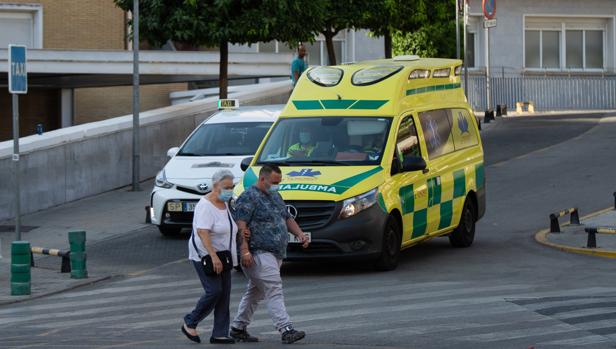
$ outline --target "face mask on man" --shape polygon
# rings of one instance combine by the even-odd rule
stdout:
[[[311,136],[309,132],[300,132],[299,135],[299,139],[301,144],[308,144],[311,140]]]
[[[279,188],[279,185],[275,184],[277,185],[271,185],[268,190],[270,194],[271,192],[272,194],[278,192]]]
[[[228,201],[232,198],[233,194],[233,189],[222,189],[218,197],[221,201],[227,202]]]

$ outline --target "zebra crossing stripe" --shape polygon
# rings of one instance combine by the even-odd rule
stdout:
[[[555,317],[561,320],[565,320],[571,318],[577,318],[575,317],[594,315],[601,314],[616,313],[616,307],[608,307],[604,308],[584,309],[567,312],[556,314]]]
[[[457,338],[462,341],[489,342],[503,341],[539,336],[543,336],[551,334],[555,334],[580,331],[582,330],[571,325],[559,323],[551,326],[545,326],[530,328],[519,329],[503,331],[498,331],[486,333],[469,335]]]
[[[592,345],[596,344],[605,343],[610,341],[610,339],[603,336],[597,335],[591,335],[587,336],[573,338],[556,340],[538,343],[539,345],[546,346],[573,346],[575,347]]]
[[[329,320],[350,317],[354,317],[386,312],[404,312],[429,309],[452,308],[467,306],[475,307],[480,305],[484,307],[503,302],[503,296],[489,296],[476,298],[447,300],[441,301],[425,302],[414,304],[379,305],[366,307],[354,307],[347,309],[334,312],[328,311],[324,312],[320,311],[314,314],[301,314],[294,315],[294,311],[298,306],[291,305],[294,300],[289,299],[287,308],[294,319],[294,322],[303,321]],[[30,327],[50,329],[68,327],[85,324],[95,323],[102,324],[106,322],[113,322],[134,317],[136,322],[145,317],[150,319],[161,315],[170,315],[179,317],[187,310],[168,309],[164,309],[159,311],[149,311],[145,313],[121,315],[116,315],[84,319],[50,323],[46,321],[44,324],[28,325]],[[325,309],[331,309],[332,304],[312,303],[303,305],[308,309],[312,310]],[[271,319],[267,318],[255,321],[250,326],[261,326],[271,324]],[[363,302],[368,302],[368,304],[375,304],[368,298]],[[170,321],[179,321],[172,318]],[[412,298],[412,293],[407,296]],[[340,303],[333,301],[336,304]]]
[[[334,295],[327,294],[333,300],[322,302],[313,302],[323,295],[316,295],[288,299],[287,309],[291,312],[301,313],[312,310],[329,309],[335,306],[357,306],[395,301],[406,302],[417,299],[466,294],[477,294],[483,291],[488,292],[517,289],[526,289],[530,287],[526,285],[504,285],[487,288],[469,288],[454,290],[444,290],[440,292],[426,292],[422,294],[411,293],[394,296],[385,295],[380,297],[362,297],[358,299],[346,299],[352,292],[356,297],[372,293],[379,294],[386,290],[393,292],[409,288],[411,284],[406,284],[394,289],[387,287],[380,290],[347,290]],[[188,309],[195,301],[196,297],[167,301],[159,301],[147,303],[94,308],[53,314],[55,322],[49,323],[38,314],[26,317],[6,319],[2,324],[36,320],[43,320],[46,324],[30,325],[40,328],[54,328],[71,326],[77,324],[79,320],[60,322],[56,320],[63,317],[70,317],[83,316],[125,309],[146,309],[156,307],[164,307],[168,309],[169,306],[186,304]],[[100,323],[125,319],[124,315],[114,315],[110,316],[98,316],[97,318]],[[141,316],[151,318],[156,311],[147,311],[149,312],[129,315],[136,317]],[[337,318],[342,312],[328,313],[323,318]],[[369,313],[378,312],[378,307],[372,309]],[[303,304],[296,304],[301,299],[307,302]],[[178,316],[187,309],[181,309]],[[167,310],[170,314],[175,312],[172,310]],[[503,300],[498,297],[492,300]],[[433,304],[441,304],[441,302],[433,302]],[[233,298],[239,302],[239,297]],[[351,291],[364,291],[359,293]],[[340,298],[346,298],[341,302]],[[448,304],[448,300],[443,303]],[[424,306],[420,304],[416,306]]]

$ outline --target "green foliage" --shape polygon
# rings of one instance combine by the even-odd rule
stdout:
[[[397,28],[392,28],[392,38],[394,55],[411,54],[416,54],[423,57],[432,57],[455,58],[456,52],[455,29],[455,0],[436,0],[432,1],[420,0],[413,0],[416,4],[415,14],[411,17],[415,18],[404,26]]]
[[[365,27],[378,36],[384,36],[396,31],[400,31],[409,32],[417,30],[421,24],[427,22],[426,4],[430,0],[381,0],[378,4],[371,12],[367,13],[364,19]]]
[[[373,13],[383,13],[383,1],[365,0],[322,0],[323,5],[322,23],[321,32],[326,40],[329,61],[332,65],[336,64],[336,59],[333,47],[333,37],[342,30],[354,28],[369,28],[369,22],[374,18]]]
[[[142,39],[155,46],[160,46],[168,40],[199,46],[217,46],[222,42],[237,44],[247,44],[270,41],[276,39],[294,44],[299,41],[313,40],[320,27],[320,20],[323,9],[319,0],[315,1],[303,0],[140,0],[140,34]],[[114,0],[117,6],[126,11],[132,11],[133,0]]]
[[[170,39],[184,48],[196,48],[201,46],[220,47],[220,71],[219,76],[220,98],[227,98],[227,88],[228,44],[249,44],[274,40],[288,42],[292,48],[300,41],[312,41],[322,27],[323,7],[323,0],[140,0],[139,22],[140,40],[144,40],[154,46],[159,47]],[[132,11],[134,0],[114,0],[117,6],[126,11]]]

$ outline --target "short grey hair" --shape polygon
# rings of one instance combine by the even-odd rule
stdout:
[[[230,170],[226,169],[221,169],[214,173],[213,177],[212,178],[212,185],[214,185],[226,179],[231,179],[232,181],[234,180],[234,176],[232,172]]]

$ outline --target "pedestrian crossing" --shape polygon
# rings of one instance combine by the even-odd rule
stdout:
[[[325,337],[328,342],[352,345],[388,345],[394,347],[433,348],[445,347],[458,348],[564,348],[607,348],[616,346],[616,287],[583,287],[565,290],[545,290],[530,284],[508,284],[447,281],[421,282],[405,279],[390,279],[376,273],[353,277],[285,277],[285,297],[288,311],[297,327],[308,332],[307,343],[322,343]],[[129,347],[150,347],[152,343],[185,344],[178,330],[184,316],[194,305],[203,291],[194,273],[184,273],[171,276],[162,274],[142,275],[57,295],[31,302],[7,306],[0,309],[0,347],[19,347],[21,336],[28,336],[30,342],[47,343],[51,340],[66,339],[66,334],[83,333],[80,344],[102,344],[96,340],[114,338],[108,345],[118,345],[129,336],[133,341]],[[278,343],[279,338],[263,304],[249,329],[267,342]],[[231,312],[233,317],[246,281],[240,273],[234,273]],[[211,319],[206,319],[198,329],[206,335],[211,329]]]

